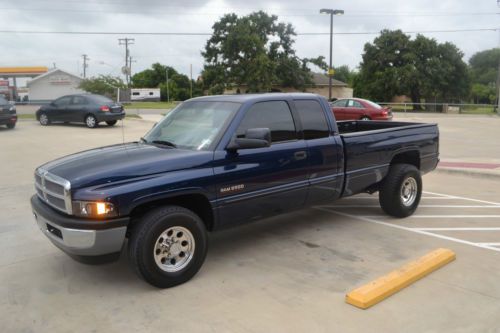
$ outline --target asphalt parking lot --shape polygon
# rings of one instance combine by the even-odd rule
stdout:
[[[117,263],[100,266],[87,266],[75,262],[53,246],[37,229],[29,205],[29,197],[34,193],[32,175],[35,167],[51,159],[73,152],[94,147],[138,139],[152,126],[151,122],[127,118],[123,127],[88,129],[80,125],[57,125],[42,127],[33,121],[20,121],[15,131],[0,129],[0,200],[2,207],[0,218],[0,331],[7,332],[287,332],[500,332],[500,271],[498,267],[500,256],[500,179],[436,172],[424,176],[424,193],[420,208],[413,217],[396,219],[385,216],[378,205],[377,196],[365,194],[211,235],[209,254],[203,267],[192,281],[172,289],[158,290],[138,279],[129,267],[125,254]],[[368,310],[360,310],[343,302],[347,292],[439,247],[449,248],[456,252],[458,259]],[[499,136],[480,121],[461,120],[468,131],[486,133],[484,138],[476,136],[471,144],[481,147],[477,150],[452,147],[452,136],[461,134],[442,127],[442,152],[444,156],[489,158],[486,148]]]

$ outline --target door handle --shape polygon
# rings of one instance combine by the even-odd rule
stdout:
[[[294,156],[295,160],[302,160],[307,158],[307,154],[306,151],[298,151],[294,153]]]

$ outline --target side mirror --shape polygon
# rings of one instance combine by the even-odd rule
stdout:
[[[247,129],[245,133],[245,138],[237,138],[233,139],[226,149],[229,150],[235,151],[239,149],[244,149],[263,148],[271,146],[271,133],[269,128],[253,128],[251,129]]]

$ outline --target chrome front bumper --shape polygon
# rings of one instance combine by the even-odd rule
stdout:
[[[125,238],[126,227],[121,227],[103,230],[85,230],[65,228],[45,219],[44,217],[33,213],[39,228],[55,245],[65,252],[76,255],[92,256],[108,254],[120,252]]]

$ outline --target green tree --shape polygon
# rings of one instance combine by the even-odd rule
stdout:
[[[122,80],[121,78],[108,75],[99,75],[98,77],[94,77],[87,79],[82,80],[78,88],[90,93],[104,95],[114,99],[117,93],[117,88],[124,89],[126,88],[126,84]]]
[[[379,101],[389,101],[396,95],[409,95],[414,103],[421,103],[422,99],[448,101],[465,97],[469,90],[469,80],[467,66],[462,59],[463,53],[454,45],[450,43],[439,43],[434,39],[419,35],[412,41],[409,36],[398,30],[394,31],[384,30],[373,42],[365,44],[363,57],[359,74],[354,80],[354,87],[356,94]],[[414,108],[419,109],[418,104]]]
[[[315,59],[300,59],[293,48],[295,32],[291,24],[277,23],[277,16],[258,11],[239,18],[236,14],[227,14],[213,25],[213,33],[202,52],[205,62],[202,76],[205,87],[212,93],[223,93],[225,89],[243,85],[247,85],[247,92],[271,91],[273,85],[303,89],[312,79],[307,63]]]
[[[471,96],[475,102],[486,103],[494,103],[496,98],[496,83],[498,72],[498,65],[500,61],[500,48],[496,48],[488,50],[475,53],[469,61],[470,67],[470,75],[473,86],[472,84]]]
[[[353,82],[355,77],[357,73],[349,68],[349,67],[350,66],[344,65],[338,67],[334,67],[334,73],[333,78],[335,79],[346,83],[351,87],[353,86]]]
[[[160,88],[161,96],[161,100],[167,100],[167,95],[170,100],[175,100],[182,101],[190,98],[190,80],[187,76],[176,71],[174,68],[157,63],[154,63],[151,68],[137,73],[132,78],[132,86],[135,88]],[[198,96],[202,94],[202,92],[197,83],[193,80],[191,83],[193,86],[193,96]],[[169,81],[168,88],[168,96],[167,93],[167,70],[168,72]]]

